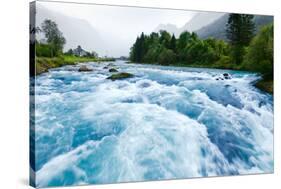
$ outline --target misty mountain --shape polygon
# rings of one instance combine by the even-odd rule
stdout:
[[[192,32],[197,30],[213,22],[224,15],[224,13],[210,12],[200,12],[196,14],[195,15],[195,16],[181,28],[181,31],[188,31]]]
[[[172,24],[161,24],[153,31],[157,32],[161,30],[165,30],[172,34],[173,33],[178,37],[183,31],[187,31],[192,32],[197,30],[213,22],[219,18],[224,15],[224,13],[208,12],[198,12],[200,13],[196,13],[191,20],[186,23],[183,27],[179,28],[178,27]]]
[[[75,48],[79,45],[80,45],[85,49],[88,51],[95,51],[99,54],[104,54],[105,50],[105,44],[101,36],[98,31],[87,22],[87,21],[73,17],[70,17],[65,15],[48,9],[42,6],[37,6],[36,15],[36,24],[37,26],[41,26],[42,22],[46,19],[50,19],[54,21],[58,24],[59,29],[62,31],[63,35],[66,39],[66,44],[64,48],[65,51],[71,48]],[[44,35],[40,34],[36,37],[40,39],[42,39]]]
[[[209,37],[212,37],[218,39],[226,39],[226,34],[225,30],[226,22],[227,24],[229,14],[224,14],[224,15],[215,21],[206,26],[205,26],[200,29],[194,32],[196,32],[200,38],[205,39]]]
[[[218,39],[222,39],[225,40],[226,38],[226,33],[225,28],[228,20],[229,14],[224,14],[222,17],[213,22],[206,26],[205,26],[198,30],[196,32],[200,38],[205,39],[211,37]],[[253,19],[256,26],[256,32],[258,32],[262,26],[263,26],[272,22],[273,22],[273,16],[269,16],[257,15]]]

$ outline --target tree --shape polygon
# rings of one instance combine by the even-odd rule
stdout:
[[[98,57],[98,53],[94,51],[91,52],[91,57],[97,58]]]
[[[271,25],[265,26],[263,27],[258,34],[254,37],[249,46],[246,53],[245,58],[243,65],[246,69],[256,71],[262,73],[265,79],[273,79],[273,49],[274,51],[273,44],[273,24],[269,24]]]
[[[141,63],[143,62],[148,63],[158,63],[164,65],[168,65],[176,63],[193,64],[203,64],[208,65],[215,64],[222,56],[224,60],[220,63],[228,62],[229,46],[225,42],[221,40],[211,39],[202,40],[198,38],[197,34],[193,32],[192,33],[186,32],[181,33],[178,39],[173,34],[172,36],[166,31],[163,30],[158,33],[153,32],[149,35],[144,35],[143,33],[139,36],[137,38],[135,42],[131,48],[130,55],[131,61]]]
[[[171,40],[170,41],[170,49],[174,52],[176,52],[176,39],[173,33]]]
[[[186,32],[182,32],[179,37],[177,47],[177,51],[179,51],[183,50],[186,46],[189,39],[191,35],[189,32],[185,31]]]
[[[233,60],[236,64],[240,64],[242,62],[244,53],[244,47],[248,45],[249,45],[250,42],[254,35],[255,26],[253,20],[253,15],[239,14],[230,14],[226,26],[226,34],[227,38],[232,46],[232,56]]]
[[[62,33],[58,28],[57,24],[53,21],[48,19],[46,19],[42,24],[41,28],[47,40],[47,42],[50,46],[51,47],[52,57],[55,56],[56,56],[61,53],[62,53],[63,47],[66,42],[65,38],[64,38]]]
[[[78,44],[77,50],[78,56],[81,56],[81,54],[83,51],[82,47],[79,45]]]
[[[191,42],[190,43],[185,49],[185,61],[189,64],[209,64],[213,63],[218,60],[218,58],[215,53],[214,49],[206,42],[201,40],[195,40]]]
[[[145,36],[143,32],[142,32],[141,36],[137,38],[135,43],[131,49],[130,57],[131,61],[134,61],[139,63],[143,62],[145,54],[147,50],[147,46],[146,41],[147,37]]]
[[[175,63],[176,59],[176,55],[172,50],[164,48],[162,52],[160,54],[158,58],[158,63],[162,65],[169,65]]]
[[[166,47],[167,48],[169,48],[170,44],[171,37],[170,33],[164,30],[161,30],[160,33],[160,43]]]
[[[73,50],[71,48],[65,53],[68,55],[73,55]]]

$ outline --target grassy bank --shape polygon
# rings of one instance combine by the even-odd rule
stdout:
[[[87,62],[96,62],[109,61],[113,61],[113,59],[99,58],[80,57],[63,55],[64,56],[55,57],[51,58],[45,57],[36,57],[36,75],[38,75],[47,71],[52,68],[55,68],[67,65],[74,65],[78,63]]]

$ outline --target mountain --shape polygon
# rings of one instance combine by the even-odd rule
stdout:
[[[155,29],[154,30],[155,32],[159,32],[161,30],[165,30],[172,34],[175,34],[177,37],[180,29],[180,27],[179,29],[176,25],[170,24],[161,24]]]
[[[196,32],[200,38],[205,39],[211,37],[218,39],[222,39],[225,40],[226,38],[225,26],[226,26],[228,20],[229,14],[224,14],[222,17],[213,22],[206,26],[205,26],[198,30]],[[263,26],[272,22],[273,22],[273,16],[267,16],[259,15],[255,15],[253,20],[256,26],[256,32],[258,32],[262,26]]]
[[[42,5],[38,4],[36,8],[36,25],[41,27],[42,22],[46,19],[50,19],[56,22],[60,31],[62,31],[63,35],[66,39],[66,44],[64,48],[65,51],[71,48],[73,49],[80,45],[87,51],[94,51],[98,53],[103,55],[105,52],[106,46],[104,41],[98,31],[90,25],[87,21],[73,17],[68,16],[48,9]],[[38,41],[44,37],[42,33],[37,36]]]
[[[205,26],[200,29],[196,31],[195,31],[198,35],[200,38],[204,39],[210,37],[212,37],[218,39],[226,39],[225,26],[228,20],[228,18],[229,14],[224,14],[224,15],[215,21],[206,26]]]
[[[204,26],[205,26],[213,22],[219,18],[224,15],[224,13],[210,12],[200,12],[196,14],[195,15],[195,16],[181,28],[181,31],[188,31],[192,32],[198,30]]]
[[[154,31],[157,32],[161,30],[165,30],[172,34],[174,33],[177,38],[183,31],[187,31],[192,32],[197,30],[203,27],[204,26],[209,24],[213,22],[217,19],[221,17],[223,14],[224,13],[208,12],[201,12],[197,13],[192,17],[190,21],[189,21],[183,26],[179,28],[175,25],[171,24],[160,24],[156,29],[155,27]]]

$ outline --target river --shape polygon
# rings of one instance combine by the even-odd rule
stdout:
[[[36,169],[38,186],[49,186],[87,184],[95,184],[170,179],[264,173],[273,173],[273,96],[254,88],[252,83],[260,77],[254,73],[214,69],[170,67],[152,65],[128,64],[122,61],[112,62],[119,71],[131,73],[136,77],[113,81],[105,79],[112,74],[103,68],[111,62],[85,64],[95,71],[89,72],[78,72],[79,66],[66,66],[54,69],[37,77],[35,83],[35,113]],[[216,80],[223,77],[223,73],[231,74],[231,79]]]

